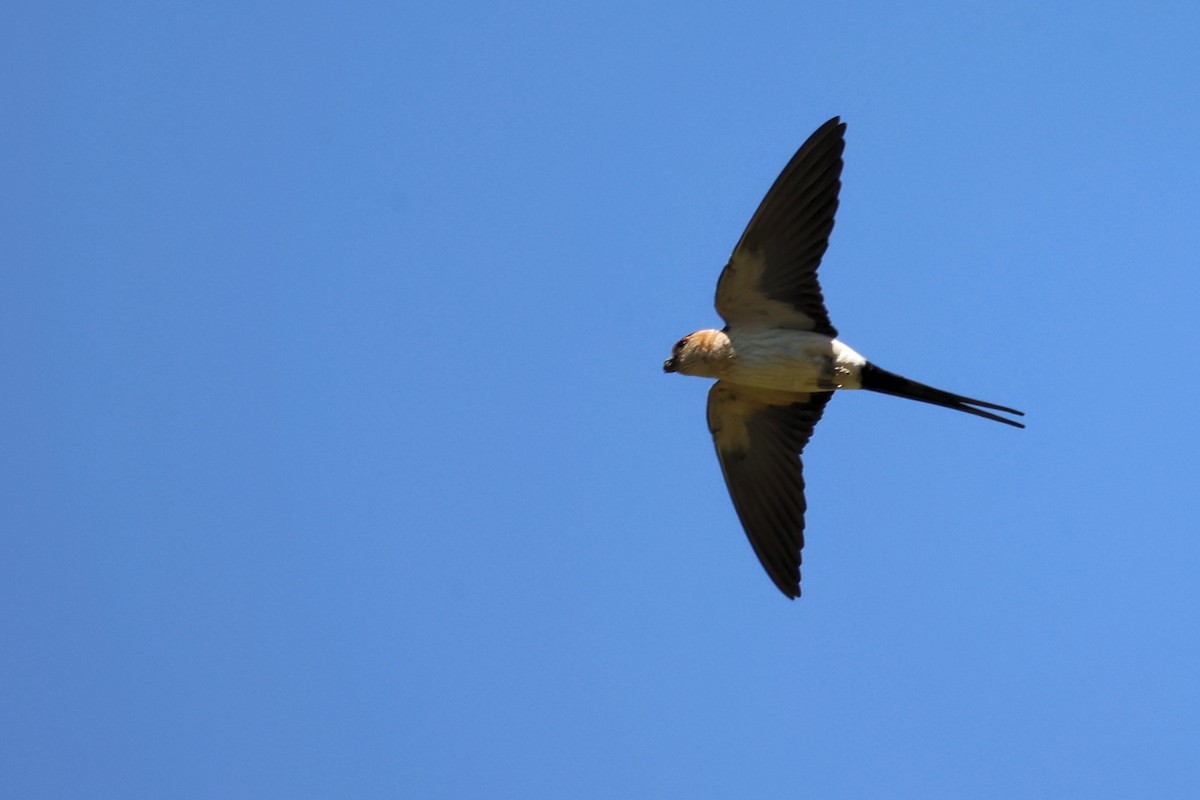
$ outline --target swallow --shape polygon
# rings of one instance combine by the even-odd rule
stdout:
[[[827,311],[816,274],[834,225],[841,185],[845,124],[836,116],[815,131],[790,160],[758,206],[718,279],[715,306],[726,327],[697,331],[677,341],[663,366],[664,372],[717,379],[708,394],[707,421],[730,497],[755,554],[777,588],[791,600],[799,596],[806,505],[801,455],[835,390],[863,389],[937,405],[1023,429],[1023,424],[994,412],[1024,417],[1022,411],[933,388],[877,367],[840,340]]]

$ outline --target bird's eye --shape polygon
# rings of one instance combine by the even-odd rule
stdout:
[[[673,352],[677,353],[682,350],[688,340],[685,338],[680,340],[675,344],[673,348]]]

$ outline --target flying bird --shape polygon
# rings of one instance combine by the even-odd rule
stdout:
[[[727,326],[693,333],[676,342],[663,371],[717,379],[708,394],[707,421],[731,498],[753,550],[773,582],[790,599],[799,596],[806,507],[801,455],[835,390],[863,389],[939,405],[1023,429],[1024,424],[992,412],[1023,416],[1021,411],[933,388],[882,369],[839,340],[827,313],[816,272],[827,247],[838,204],[845,126],[837,116],[824,124],[800,147],[765,196],[734,249],[717,282],[715,306]]]

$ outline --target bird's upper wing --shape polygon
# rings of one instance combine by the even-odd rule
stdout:
[[[827,247],[838,203],[845,126],[836,116],[814,132],[795,154],[765,196],[740,239],[717,283],[716,311],[732,326],[757,325],[815,331],[836,338],[836,331],[829,320],[815,272]]]
[[[791,599],[799,595],[801,552],[804,543],[805,511],[804,483],[800,456],[832,393],[798,393],[753,388],[717,381],[708,396],[708,423],[732,501],[755,553],[777,587]]]

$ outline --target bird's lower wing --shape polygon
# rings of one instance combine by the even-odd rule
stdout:
[[[790,598],[798,597],[806,510],[801,454],[832,393],[797,393],[751,388],[718,380],[709,392],[707,417],[730,496],[753,549],[776,586]]]

